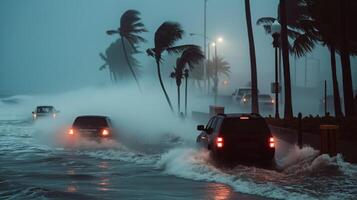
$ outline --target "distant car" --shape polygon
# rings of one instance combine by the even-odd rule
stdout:
[[[246,94],[251,94],[251,88],[240,88],[236,90],[235,90],[233,94],[232,95],[232,100],[235,102],[240,102],[242,97]]]
[[[54,106],[37,106],[35,110],[32,113],[33,120],[40,119],[38,118],[43,118],[47,117],[47,118],[51,117],[52,118],[56,118],[59,111],[54,108]]]
[[[251,158],[268,163],[274,160],[275,148],[275,141],[266,122],[259,114],[221,114],[211,118],[206,126],[202,125],[197,126],[197,130],[201,131],[196,141],[200,146],[206,148],[211,151],[212,156],[215,158],[223,159],[223,161],[238,161],[242,159]]]
[[[263,109],[264,110],[272,110],[274,109],[275,101],[269,94],[259,94],[258,97],[259,108]],[[246,108],[250,108],[251,106],[252,97],[251,94],[245,94],[242,98],[240,102],[241,106]]]
[[[69,129],[68,133],[70,136],[77,137],[82,137],[91,139],[112,138],[113,136],[114,131],[110,118],[106,116],[94,116],[87,115],[89,116],[78,116],[74,121],[71,128]]]

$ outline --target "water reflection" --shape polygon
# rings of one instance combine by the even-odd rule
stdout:
[[[99,178],[99,182],[96,184],[98,185],[97,189],[100,191],[109,191],[110,189],[111,183],[110,176],[106,175]],[[97,166],[99,168],[106,174],[108,173],[108,171],[110,168],[111,167],[109,162],[105,161],[101,161]]]
[[[78,187],[76,181],[71,181],[67,186],[66,190],[67,192],[72,193],[78,192]],[[77,172],[73,169],[68,169],[70,170],[67,170],[66,174],[69,175],[75,175],[76,173]]]
[[[78,188],[75,182],[71,182],[67,187],[67,190],[65,191],[72,193],[79,191],[78,190]]]
[[[234,194],[231,188],[228,186],[222,184],[216,183],[209,183],[209,186],[210,196],[212,196],[214,200],[229,200],[233,198],[233,194]]]
[[[110,190],[111,183],[110,182],[110,178],[108,177],[101,177],[98,183],[99,188],[98,186],[98,190],[101,191],[106,191]]]

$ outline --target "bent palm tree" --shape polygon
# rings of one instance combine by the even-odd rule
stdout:
[[[146,51],[148,55],[154,57],[157,65],[157,72],[160,84],[161,87],[163,91],[168,104],[172,112],[174,112],[171,101],[168,95],[163,82],[161,74],[161,70],[160,65],[162,58],[162,53],[166,51],[166,52],[171,53],[178,53],[182,52],[186,49],[193,45],[188,45],[174,46],[175,43],[182,38],[184,32],[181,27],[182,26],[178,23],[172,22],[164,22],[164,23],[160,25],[160,26],[155,33],[155,36],[154,41],[155,47],[150,49]]]
[[[120,39],[119,39],[114,42],[110,44],[110,46],[106,49],[104,53],[100,53],[99,55],[105,63],[100,67],[100,71],[108,67],[111,73],[110,75],[112,80],[116,83],[125,79],[131,75],[131,70],[127,67],[126,62],[124,58],[125,57],[122,46],[122,43]],[[131,51],[129,55],[128,53],[128,58],[132,64],[133,67],[138,67],[138,61],[133,57]]]
[[[178,114],[180,114],[180,87],[182,83],[182,79],[184,78],[185,70],[186,66],[190,67],[188,68],[193,69],[195,64],[197,64],[204,59],[204,56],[202,51],[199,46],[193,45],[183,51],[182,55],[178,58],[176,64],[175,71],[171,73],[171,78],[175,78],[177,87],[178,103]]]
[[[140,23],[141,18],[139,16],[140,14],[141,13],[135,10],[128,10],[121,16],[120,23],[120,27],[116,30],[111,30],[107,31],[107,35],[119,34],[121,38],[123,50],[125,57],[127,63],[140,91],[141,91],[141,88],[138,80],[131,63],[129,59],[126,45],[126,41],[128,42],[134,52],[138,52],[137,47],[138,46],[135,46],[141,42],[146,42],[146,40],[142,37],[137,34],[139,34],[147,31],[144,26],[144,25],[141,21]]]

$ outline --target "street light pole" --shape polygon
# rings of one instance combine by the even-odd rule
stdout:
[[[278,49],[280,45],[279,39],[280,41],[280,35],[281,27],[277,20],[272,25],[271,30],[272,28],[272,36],[274,40],[273,42],[273,46],[275,49],[275,81],[273,91],[274,89],[275,97],[275,118],[278,119],[279,119],[279,97],[280,87],[278,77],[278,72],[279,68],[278,63]]]
[[[209,0],[204,0],[204,54],[206,57],[207,47],[207,1]],[[203,71],[204,75],[203,74],[204,84],[204,93],[205,93],[207,86],[207,57],[204,61],[203,65],[204,67]]]
[[[217,106],[217,102],[218,88],[218,65],[217,50],[217,43],[216,41],[214,46],[215,48],[215,76],[214,91],[214,102],[215,106]]]

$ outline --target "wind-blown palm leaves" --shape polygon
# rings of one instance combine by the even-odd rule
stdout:
[[[313,49],[318,40],[318,35],[316,31],[312,29],[306,32],[305,27],[311,26],[311,22],[309,19],[299,20],[296,18],[297,14],[289,19],[288,15],[291,14],[286,10],[289,8],[295,8],[298,6],[293,4],[297,4],[296,0],[290,2],[288,7],[286,0],[280,0],[279,10],[278,14],[279,18],[278,20],[282,26],[281,38],[280,39],[281,49],[283,54],[284,82],[285,93],[284,116],[285,118],[289,119],[293,117],[293,113],[291,93],[290,72],[289,53],[293,54],[297,57],[301,57],[306,55],[308,53],[312,52]],[[271,34],[271,26],[276,19],[271,17],[265,17],[258,20],[257,23],[259,25],[263,25],[267,33]],[[305,13],[301,11],[297,11],[297,13]]]
[[[130,69],[127,66],[127,64],[124,57],[125,57],[122,46],[122,41],[118,39],[118,40],[112,43],[106,50],[104,54],[100,52],[100,56],[105,63],[99,68],[99,70],[103,70],[108,67],[110,74],[111,80],[116,83],[119,81],[124,79],[128,77],[131,73]],[[137,60],[132,56],[134,53],[133,51],[129,51],[127,54],[128,58],[132,64],[133,70],[133,71],[137,72],[139,67],[139,64]]]
[[[138,44],[141,42],[146,42],[146,41],[143,37],[139,36],[140,33],[147,32],[142,22],[140,22],[141,18],[139,17],[140,13],[139,11],[133,10],[128,10],[121,16],[120,23],[120,27],[116,30],[111,30],[107,31],[107,35],[119,34],[123,45],[122,46],[126,61],[130,69],[131,73],[135,80],[140,90],[141,90],[141,88],[137,77],[134,71],[132,64],[129,59],[126,44],[127,40],[130,45],[131,49],[137,52]]]
[[[302,57],[309,53],[311,53],[315,46],[318,40],[318,36],[317,32],[313,30],[309,31],[304,30],[307,26],[311,26],[311,22],[310,21],[306,19],[307,20],[296,20],[296,23],[288,25],[288,36],[290,40],[289,41],[289,50],[290,54],[292,54],[298,57]],[[257,25],[262,25],[264,28],[267,34],[271,34],[271,26],[276,20],[280,21],[278,19],[271,17],[263,17],[257,20]]]
[[[178,113],[180,113],[180,88],[182,81],[184,77],[185,70],[187,66],[191,69],[193,69],[195,64],[197,64],[204,59],[204,56],[202,51],[199,46],[193,45],[188,47],[187,47],[179,58],[177,58],[176,67],[174,68],[174,72],[171,73],[171,78],[175,78],[177,87],[178,105]],[[187,84],[187,76],[186,78],[186,86]],[[187,94],[187,91],[184,93]]]
[[[188,45],[174,46],[175,43],[182,38],[184,32],[181,27],[182,26],[178,23],[172,22],[164,22],[164,23],[160,25],[160,26],[155,33],[154,41],[155,47],[150,49],[146,51],[148,55],[154,57],[157,65],[157,74],[159,79],[160,85],[162,89],[168,104],[173,113],[173,109],[171,101],[168,95],[166,90],[162,79],[160,65],[162,57],[162,53],[166,51],[167,52],[171,54],[172,53],[178,53],[182,52],[186,49],[193,45]]]

